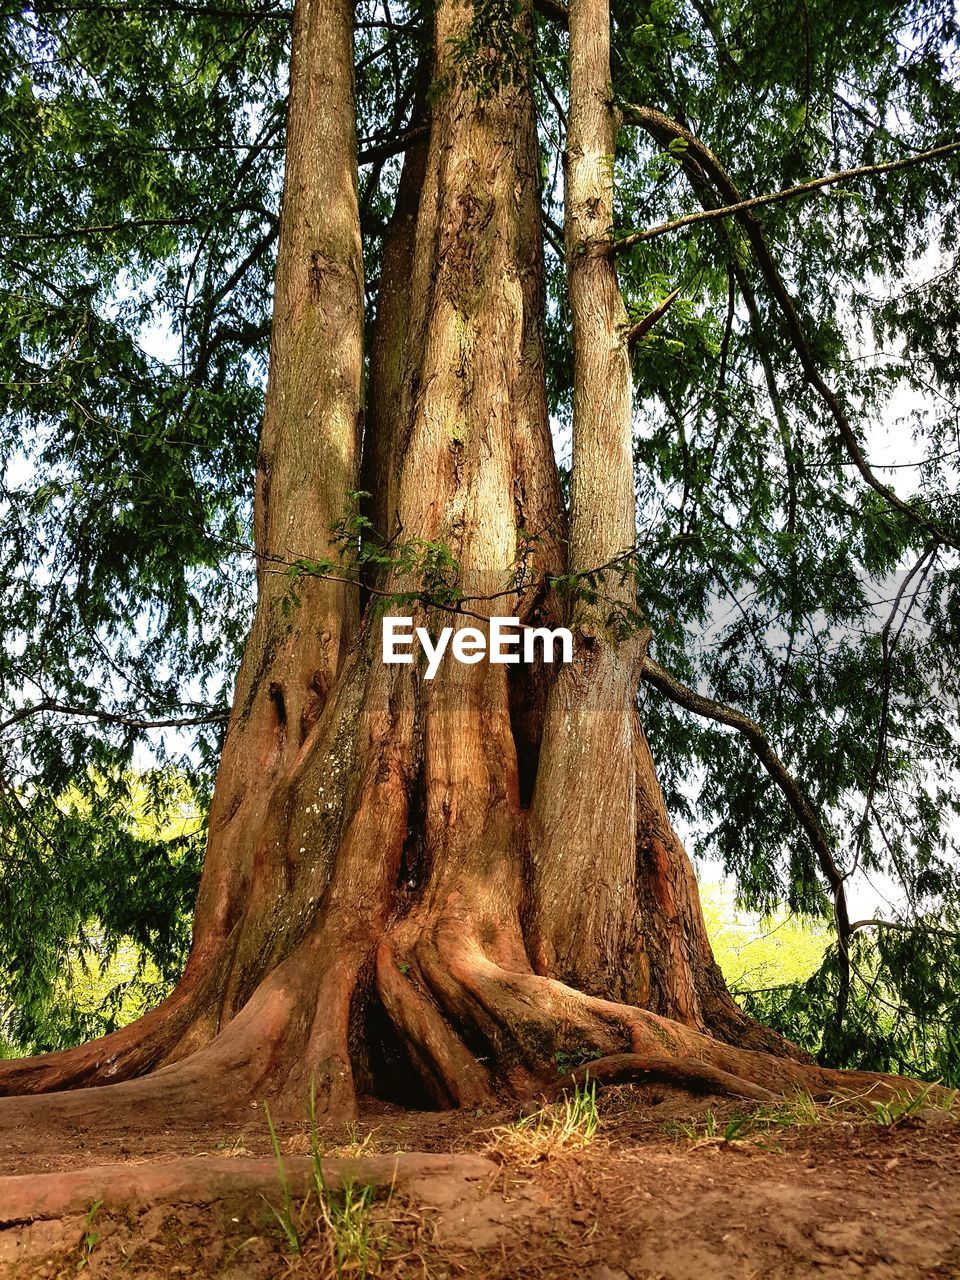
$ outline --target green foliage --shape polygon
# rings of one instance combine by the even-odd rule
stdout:
[[[738,908],[732,891],[720,885],[700,882],[700,895],[706,926],[715,957],[729,986],[736,992],[749,992],[803,982],[818,969],[830,944],[830,933],[824,921],[798,918],[782,910],[767,919]]]
[[[733,992],[748,1011],[827,1063],[861,1069],[880,1069],[943,1082],[954,1087],[958,1084],[960,1005],[957,994],[960,971],[960,932],[943,915],[927,917],[912,927],[877,927],[858,929],[850,940],[851,989],[849,1009],[839,1026],[832,1014],[836,1006],[839,972],[836,942],[826,921],[801,919],[781,912],[765,919],[737,907],[730,892],[712,884],[700,886],[704,915],[715,956]]]
[[[877,1124],[886,1128],[894,1128],[917,1116],[923,1109],[932,1086],[928,1086],[924,1090],[889,1101],[872,1101],[870,1114]]]
[[[137,827],[131,791],[144,786],[155,829],[186,785],[204,815],[239,645],[250,620],[251,567],[230,549],[246,531],[264,374],[282,140],[286,18],[237,7],[234,16],[37,5],[6,15],[0,36],[0,371],[0,777],[0,1025],[19,1049],[51,1049],[103,1032],[162,994],[182,963],[202,841],[196,831],[164,835]],[[78,987],[77,963],[93,965],[101,977],[132,950],[138,966],[96,1007],[67,999]],[[183,722],[180,732],[150,730],[158,722]]]
[[[743,1141],[753,1128],[753,1117],[735,1114],[723,1122],[711,1107],[705,1114],[701,1124],[691,1121],[675,1121],[669,1127],[670,1131],[697,1145],[731,1144]]]
[[[588,1045],[583,1045],[578,1048],[565,1050],[561,1049],[556,1051],[554,1055],[554,1060],[559,1074],[564,1075],[596,1057],[596,1048]]]
[[[281,1229],[291,1252],[300,1255],[303,1251],[301,1235],[296,1222],[293,1197],[278,1137],[270,1113],[268,1104],[264,1103],[264,1109],[272,1147],[277,1165],[278,1175],[281,1190],[282,1202],[279,1209],[266,1200],[268,1206]]]
[[[45,836],[28,858],[7,847],[0,862],[0,1035],[11,1050],[42,1052],[97,1037],[151,1008],[169,989],[182,967],[190,937],[190,908],[198,883],[204,840],[201,816],[185,779],[168,771],[155,770],[136,776],[83,778],[59,798],[46,803],[29,796],[22,808]]]
[[[381,610],[418,605],[452,611],[459,609],[467,599],[460,585],[460,566],[449,547],[443,541],[396,537],[386,540],[380,536],[370,520],[364,515],[360,504],[369,494],[359,491],[347,495],[348,504],[346,512],[331,530],[336,553],[328,559],[298,559],[286,566],[295,600],[297,587],[302,578],[312,576],[363,584],[375,593],[374,608]],[[498,589],[515,576],[515,566],[508,566]]]
[[[755,719],[823,818],[840,873],[881,881],[893,902],[888,918],[907,928],[862,930],[854,936],[851,1005],[839,1027],[833,1013],[839,989],[835,941],[815,970],[756,983],[782,989],[743,995],[748,1008],[833,1063],[911,1070],[955,1080],[960,1067],[950,986],[956,984],[958,695],[954,650],[958,607],[956,555],[864,486],[840,441],[834,421],[804,372],[741,225],[725,220],[638,244],[617,259],[630,310],[640,316],[678,285],[683,296],[637,349],[634,367],[639,397],[635,450],[640,516],[637,592],[653,634],[652,653],[682,680]],[[773,191],[816,175],[891,159],[960,137],[956,13],[940,4],[814,4],[797,8],[720,3],[705,9],[673,0],[642,6],[617,2],[614,85],[619,101],[656,107],[695,128],[746,196]],[[904,495],[914,495],[957,537],[956,407],[959,396],[956,160],[854,181],[809,200],[769,206],[756,215],[817,361],[877,466],[893,446],[897,470],[879,472]],[[686,817],[695,847],[733,877],[741,903],[760,915],[784,909],[831,925],[820,869],[790,809],[741,737],[708,721],[695,721],[647,690],[643,710],[672,811]],[[682,162],[637,128],[620,132],[617,235],[696,211],[702,201]],[[560,413],[569,393],[557,377],[552,385]]]
[[[834,1017],[838,985],[837,944],[827,950],[822,966],[805,981],[788,982],[757,991],[741,990],[739,996],[746,1010],[831,1064],[866,1069],[880,1069],[937,1081],[955,1089],[960,1083],[960,1005],[957,992],[960,975],[960,937],[954,920],[948,929],[942,916],[923,918],[909,928],[873,928],[856,932],[851,940],[852,983],[848,1010],[838,1026]]]

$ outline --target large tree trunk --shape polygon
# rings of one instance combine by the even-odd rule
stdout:
[[[597,606],[575,605],[576,660],[562,670],[445,662],[432,682],[416,666],[382,664],[377,613],[359,619],[357,587],[308,575],[291,606],[285,561],[329,556],[332,527],[357,483],[362,376],[362,284],[352,89],[351,10],[342,0],[296,0],[287,164],[270,375],[256,496],[259,597],[218,777],[191,957],[175,993],[142,1021],[80,1050],[0,1066],[0,1091],[13,1094],[72,1089],[47,1100],[8,1099],[0,1115],[38,1123],[46,1116],[100,1125],[108,1113],[153,1124],[158,1107],[186,1118],[235,1109],[261,1094],[299,1115],[312,1086],[319,1109],[349,1117],[363,1092],[413,1104],[457,1105],[531,1092],[556,1078],[558,1060],[628,1054],[627,1069],[737,1089],[834,1088],[837,1077],[797,1061],[802,1055],[744,1017],[727,993],[710,951],[690,863],[671,828],[635,704],[642,638],[619,640]],[[448,546],[474,613],[559,622],[562,604],[544,588],[508,594],[520,541],[531,538],[527,575],[593,568],[634,541],[630,374],[623,303],[604,239],[610,227],[615,119],[608,99],[609,30],[606,0],[571,0],[571,100],[566,229],[575,348],[574,475],[569,531],[548,429],[542,343],[544,300],[537,143],[531,90],[508,77],[483,98],[463,80],[453,50],[473,17],[470,4],[438,0],[429,140],[408,153],[384,256],[362,469],[379,529]],[[620,606],[632,605],[630,583],[610,579],[607,592]],[[444,625],[441,611],[416,609],[417,622]],[[414,585],[384,578],[381,590]]]

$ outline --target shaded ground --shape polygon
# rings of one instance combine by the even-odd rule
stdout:
[[[376,1169],[371,1211],[357,1214],[362,1244],[338,1258],[343,1277],[381,1276],[514,1280],[790,1280],[794,1277],[868,1277],[872,1280],[960,1280],[960,1123],[937,1107],[899,1118],[874,1114],[868,1104],[852,1109],[793,1108],[776,1114],[657,1091],[621,1087],[599,1097],[600,1127],[588,1145],[540,1159],[536,1141],[523,1159],[502,1140],[490,1151],[491,1130],[515,1120],[517,1111],[412,1115],[386,1110],[368,1113],[355,1129],[322,1132],[324,1153],[357,1159],[348,1168],[362,1190],[365,1169]],[[252,1107],[248,1122],[230,1131],[156,1134],[149,1144],[116,1136],[97,1141],[64,1134],[60,1142],[23,1157],[29,1134],[0,1135],[0,1175],[32,1174],[124,1163],[124,1177],[149,1174],[183,1156],[200,1156],[212,1180],[230,1166],[238,1183],[260,1171],[261,1182],[209,1205],[201,1192],[173,1191],[170,1203],[108,1200],[91,1215],[95,1182],[82,1184],[91,1204],[29,1225],[10,1222],[13,1183],[0,1184],[0,1276],[28,1280],[69,1276],[200,1277],[265,1280],[288,1275],[337,1276],[336,1243],[345,1244],[342,1220],[332,1233],[315,1198],[296,1202],[290,1220],[302,1239],[303,1256],[295,1254],[268,1205],[284,1210],[263,1112]],[[278,1135],[293,1182],[309,1170],[307,1126],[284,1126]],[[398,1151],[467,1154],[469,1159],[406,1161],[392,1191],[382,1156]]]

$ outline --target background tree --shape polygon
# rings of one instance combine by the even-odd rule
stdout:
[[[632,640],[599,645],[623,692],[630,649],[655,694],[643,699],[671,809],[688,804],[681,785],[695,770],[698,819],[751,903],[820,911],[854,865],[896,874],[912,928],[846,934],[814,982],[763,1011],[835,1061],[944,1073],[956,1053],[945,1030],[957,955],[950,856],[954,735],[952,504],[957,318],[950,290],[955,162],[942,156],[823,188],[819,194],[631,240],[632,229],[851,167],[896,164],[957,137],[952,14],[874,5],[854,15],[655,6],[614,13],[613,100],[635,127],[618,132],[618,270],[628,310],[641,321],[678,287],[681,296],[635,348],[638,539],[626,582],[601,588]],[[165,887],[197,861],[122,838],[124,773],[145,720],[223,720],[214,702],[246,622],[241,561],[258,417],[256,342],[264,339],[283,129],[284,14],[274,10],[201,11],[22,11],[6,25],[8,151],[20,168],[8,187],[10,425],[4,505],[10,637],[4,652],[11,760],[6,780],[5,961],[16,996],[39,983],[65,925],[97,910],[111,931],[166,951],[183,891],[150,927],[111,886],[119,862],[137,887]],[[521,532],[530,581],[554,580],[554,593],[526,592],[523,608],[597,610],[590,582],[569,576],[625,549],[624,498],[596,501],[601,555],[578,533],[575,491],[570,555],[545,433],[548,406],[562,441],[576,397],[569,331],[577,332],[577,271],[609,271],[608,225],[594,227],[565,277],[558,157],[574,133],[578,104],[567,100],[562,11],[540,18],[535,61],[525,63],[529,16],[493,6],[456,14],[375,11],[357,18],[357,98],[364,177],[357,192],[367,280],[409,280],[416,305],[390,287],[373,300],[364,473],[373,524],[389,539],[391,510],[430,548],[452,548],[465,596],[501,590]],[[704,951],[686,863],[664,820],[641,734],[621,709],[622,753],[599,754],[624,832],[646,812],[639,877],[627,835],[604,822],[607,785],[592,788],[594,832],[570,845],[589,875],[598,827],[646,922],[638,938],[626,912],[577,921],[575,955],[562,957],[536,903],[524,930],[535,969],[737,1039],[755,1035],[725,995]],[[260,701],[228,741],[224,768],[243,807],[241,844],[280,816],[265,752],[282,775],[331,694],[343,653],[323,610],[352,635],[349,591],[301,572],[298,610],[287,611],[289,561],[322,571],[352,465],[347,447],[339,475],[315,475],[308,493],[286,480],[260,499],[260,604],[240,694],[259,676]],[[392,1053],[414,1054],[426,1092],[444,1098],[489,1086],[443,1025],[476,1023],[484,995],[439,997],[419,940],[445,885],[422,873],[465,854],[426,841],[402,853],[418,892],[380,964],[359,1083]],[[482,721],[518,744],[517,796],[530,825],[541,902],[559,894],[536,844],[583,831],[562,822],[572,738],[538,760],[543,691],[537,681],[511,698],[509,733],[500,692],[454,688],[435,696],[439,741],[464,738],[458,707],[478,698]],[[422,439],[443,493],[451,460],[429,435],[430,422],[461,417],[500,428],[500,529],[466,535],[460,511],[438,525],[397,466],[397,440]],[[271,962],[298,940],[262,909],[238,930],[212,1006],[182,983],[155,1041],[132,1035],[123,1071],[187,1052],[243,1005],[272,938]],[[320,373],[295,350],[312,323],[354,334],[361,283],[355,257],[296,282],[280,267],[274,361],[294,417]],[[907,505],[857,464],[864,429],[904,385],[915,390],[922,501]],[[459,354],[482,375],[444,387],[421,363],[455,349],[429,273],[439,244],[453,307],[490,340]],[[500,1070],[515,1087],[552,1057],[612,1048],[593,1023],[567,1043],[517,1032]],[[478,932],[508,972],[516,958],[502,913],[515,914],[522,868],[505,904],[482,900],[490,864],[471,854]],[[505,185],[489,198],[489,119],[499,113],[511,147],[519,212]],[[396,694],[399,771],[408,795],[428,794],[431,774],[404,765],[403,735],[421,742],[423,718]],[[227,928],[244,880],[211,890],[230,849],[207,860],[208,937]],[[514,843],[507,826],[488,825],[475,794],[457,839],[488,855]],[[477,493],[476,433],[449,441],[456,492]],[[260,486],[274,463],[293,477],[307,438],[272,445],[269,400]],[[66,821],[57,799],[71,783],[100,798],[90,821]],[[405,550],[407,595],[450,584]],[[931,280],[903,298],[874,296],[918,261]],[[538,205],[546,239],[546,342],[540,351]],[[360,402],[359,333],[336,393]],[[273,649],[281,679],[250,671],[293,615],[293,634]],[[98,1077],[99,1051],[54,1066],[72,1080]],[[763,731],[726,732],[718,700],[748,714]],[[621,387],[628,333],[611,292],[607,331],[620,332]],[[774,786],[770,742],[803,790]],[[651,661],[629,613],[637,599],[653,634]],[[484,288],[498,278],[523,280],[518,304]],[[522,387],[503,369],[504,335],[513,333]],[[539,108],[539,157],[524,86],[530,70]],[[296,163],[298,92],[294,60],[289,148]],[[862,359],[870,330],[891,347],[884,359]],[[463,165],[450,175],[436,157],[444,136]],[[91,824],[117,862],[91,861]],[[202,789],[214,750],[186,761]],[[590,692],[569,699],[596,732]],[[283,867],[253,877],[266,901]],[[276,543],[291,510],[302,538]],[[799,38],[773,57],[785,19]],[[297,1069],[337,1057],[314,1045]],[[642,786],[622,785],[631,750]],[[15,1087],[51,1083],[22,1068]],[[657,964],[680,943],[686,966]],[[612,143],[594,179],[612,177]],[[481,1042],[505,1034],[479,1019]],[[673,707],[710,716],[699,728]],[[579,234],[567,199],[568,247]],[[308,198],[303,221],[327,212]],[[384,574],[382,547],[367,570]]]

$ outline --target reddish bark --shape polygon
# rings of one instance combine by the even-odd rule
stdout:
[[[362,368],[362,282],[350,61],[351,13],[342,0],[297,0],[288,150],[269,387],[255,502],[260,592],[218,777],[191,956],[181,983],[157,1011],[113,1036],[65,1054],[0,1065],[0,1093],[56,1095],[5,1100],[0,1115],[10,1123],[102,1124],[121,1113],[128,1124],[232,1112],[258,1095],[299,1116],[312,1086],[319,1110],[349,1117],[366,1091],[410,1103],[468,1106],[497,1095],[527,1095],[556,1079],[558,1058],[628,1055],[634,1072],[655,1070],[740,1092],[837,1087],[841,1078],[797,1061],[793,1048],[747,1019],[730,998],[711,954],[690,863],[670,825],[634,700],[643,642],[618,643],[595,613],[578,605],[576,660],[561,672],[446,662],[430,683],[416,667],[383,665],[375,612],[359,621],[356,588],[308,578],[292,610],[276,560],[325,556],[347,491],[356,487]],[[386,249],[362,465],[378,527],[449,546],[475,612],[558,621],[559,603],[544,591],[502,595],[521,537],[537,535],[528,569],[540,574],[601,563],[634,539],[628,329],[611,259],[593,243],[608,230],[613,132],[604,5],[598,0],[571,3],[572,81],[567,241],[577,354],[572,517],[568,532],[547,419],[542,340],[544,308],[538,159],[530,88],[507,82],[482,99],[463,81],[453,51],[471,18],[470,5],[439,0],[429,141],[409,151]]]
[[[205,1155],[157,1163],[128,1163],[37,1175],[0,1176],[0,1229],[69,1216],[89,1214],[91,1204],[128,1205],[134,1208],[161,1203],[212,1204],[221,1199],[241,1197],[260,1204],[278,1193],[278,1168],[276,1158],[220,1157]],[[324,1184],[330,1191],[354,1184],[415,1194],[453,1183],[478,1183],[496,1176],[497,1166],[483,1156],[415,1153],[353,1158],[323,1158],[321,1165]],[[284,1175],[290,1194],[301,1200],[316,1190],[316,1167],[311,1156],[285,1156]]]

